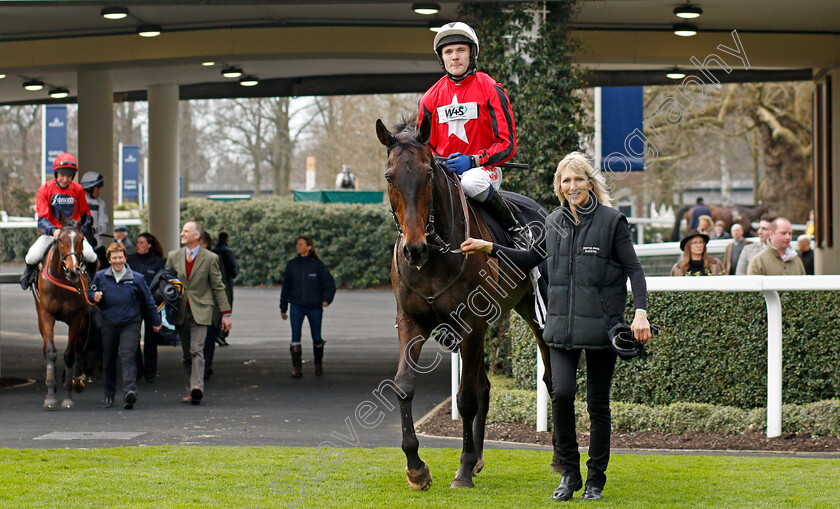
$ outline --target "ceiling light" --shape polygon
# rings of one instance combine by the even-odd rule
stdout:
[[[128,16],[129,10],[124,7],[119,7],[113,6],[103,8],[100,12],[101,16],[107,19],[112,20],[117,20],[122,19]]]
[[[43,89],[44,85],[43,81],[35,80],[30,80],[23,83],[23,87],[27,90],[32,91],[37,91]]]
[[[243,73],[242,69],[235,67],[229,67],[222,70],[221,73],[224,77],[229,78],[236,78],[241,77]]]
[[[4,79],[6,76],[5,74],[1,73],[0,74],[0,79]]]
[[[69,89],[59,87],[54,89],[50,90],[49,94],[51,98],[58,99],[65,98],[69,96]]]
[[[429,25],[428,26],[429,30],[435,33],[439,32],[442,28],[442,22],[438,21],[432,21],[427,24]]]
[[[255,86],[259,83],[259,79],[255,76],[249,75],[240,79],[239,82],[241,86],[250,87]]]
[[[694,19],[702,15],[703,11],[699,6],[694,6],[687,4],[686,5],[675,7],[673,12],[677,16],[684,19]]]
[[[155,37],[160,35],[162,30],[161,26],[157,25],[143,25],[138,28],[137,33],[142,37]]]
[[[674,67],[674,68],[666,72],[666,78],[677,80],[685,78],[685,73],[678,68],[679,67]]]
[[[202,66],[209,67],[215,65],[215,62],[211,61],[206,61],[201,63]]]
[[[424,2],[420,3],[416,3],[412,4],[412,10],[418,14],[425,15],[430,15],[437,14],[440,9],[440,5],[437,3],[429,3]]]
[[[674,34],[680,36],[684,37],[688,37],[693,36],[697,34],[697,26],[693,24],[687,23],[681,23],[673,26]]]

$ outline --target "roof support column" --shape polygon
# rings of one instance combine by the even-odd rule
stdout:
[[[109,234],[113,234],[114,204],[114,188],[117,183],[114,170],[113,83],[111,70],[96,70],[94,71],[80,71],[77,76],[78,100],[78,149],[79,173],[75,179],[78,183],[86,171],[94,171],[103,175],[105,184],[99,197],[105,202],[110,219]],[[107,246],[111,242],[103,237],[103,245]]]
[[[179,245],[180,220],[179,165],[179,87],[173,84],[151,86],[148,90],[149,116],[148,137],[149,146],[148,169],[148,211],[149,229],[161,242],[165,251],[177,249]]]
[[[819,111],[815,111],[815,117],[822,128],[816,127],[814,135],[815,158],[818,167],[822,167],[823,171],[817,170],[814,183],[817,202],[815,207],[818,232],[814,260],[815,275],[840,274],[840,69],[833,69],[827,73],[829,81],[825,88],[828,96],[823,106],[816,105]],[[820,164],[819,160],[826,160],[828,164]]]

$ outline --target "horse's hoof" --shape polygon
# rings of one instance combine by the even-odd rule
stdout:
[[[479,458],[475,466],[473,467],[472,472],[472,476],[476,476],[481,472],[484,467],[484,463],[483,458]]]
[[[61,407],[67,409],[73,408],[75,405],[73,400],[71,399],[66,399],[61,403]]]
[[[73,389],[76,393],[80,393],[84,391],[85,387],[85,384],[82,378],[78,377],[79,378],[74,378],[72,382],[73,388]]]
[[[452,481],[450,488],[474,488],[474,484],[471,479],[459,479],[457,478]]]
[[[407,467],[406,468],[407,479],[409,487],[414,490],[424,491],[429,489],[432,483],[432,475],[427,465],[423,462],[423,467],[417,471],[413,471]]]
[[[56,409],[58,405],[58,401],[57,398],[46,398],[43,404],[43,408],[44,408],[52,410],[52,409]]]

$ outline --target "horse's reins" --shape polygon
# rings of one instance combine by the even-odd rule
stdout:
[[[48,268],[49,268],[54,250],[59,248],[57,241],[55,247],[49,250],[47,257],[43,265],[42,276],[51,283],[61,288],[83,295],[88,304],[92,306],[96,304],[90,301],[87,295],[87,278],[84,274],[80,276],[80,279],[82,287],[81,289],[77,287],[71,282],[65,279],[60,279],[49,273]],[[72,255],[79,256],[74,252],[66,254],[63,258]]]

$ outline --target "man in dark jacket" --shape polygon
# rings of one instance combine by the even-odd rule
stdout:
[[[236,261],[233,252],[228,245],[229,235],[226,231],[219,231],[218,238],[216,245],[212,250],[219,258],[224,270],[225,282],[226,288],[231,306],[233,305],[233,295],[234,281],[238,273]]]
[[[313,240],[309,237],[301,236],[296,240],[296,250],[298,257],[289,261],[284,272],[280,304],[281,316],[284,321],[289,317],[287,310],[290,306],[292,337],[290,348],[293,367],[292,378],[302,377],[302,362],[301,331],[304,317],[308,319],[313,342],[316,375],[320,377],[323,373],[322,361],[324,349],[324,342],[321,337],[321,326],[323,311],[332,301],[336,291],[334,279],[316,253]]]

